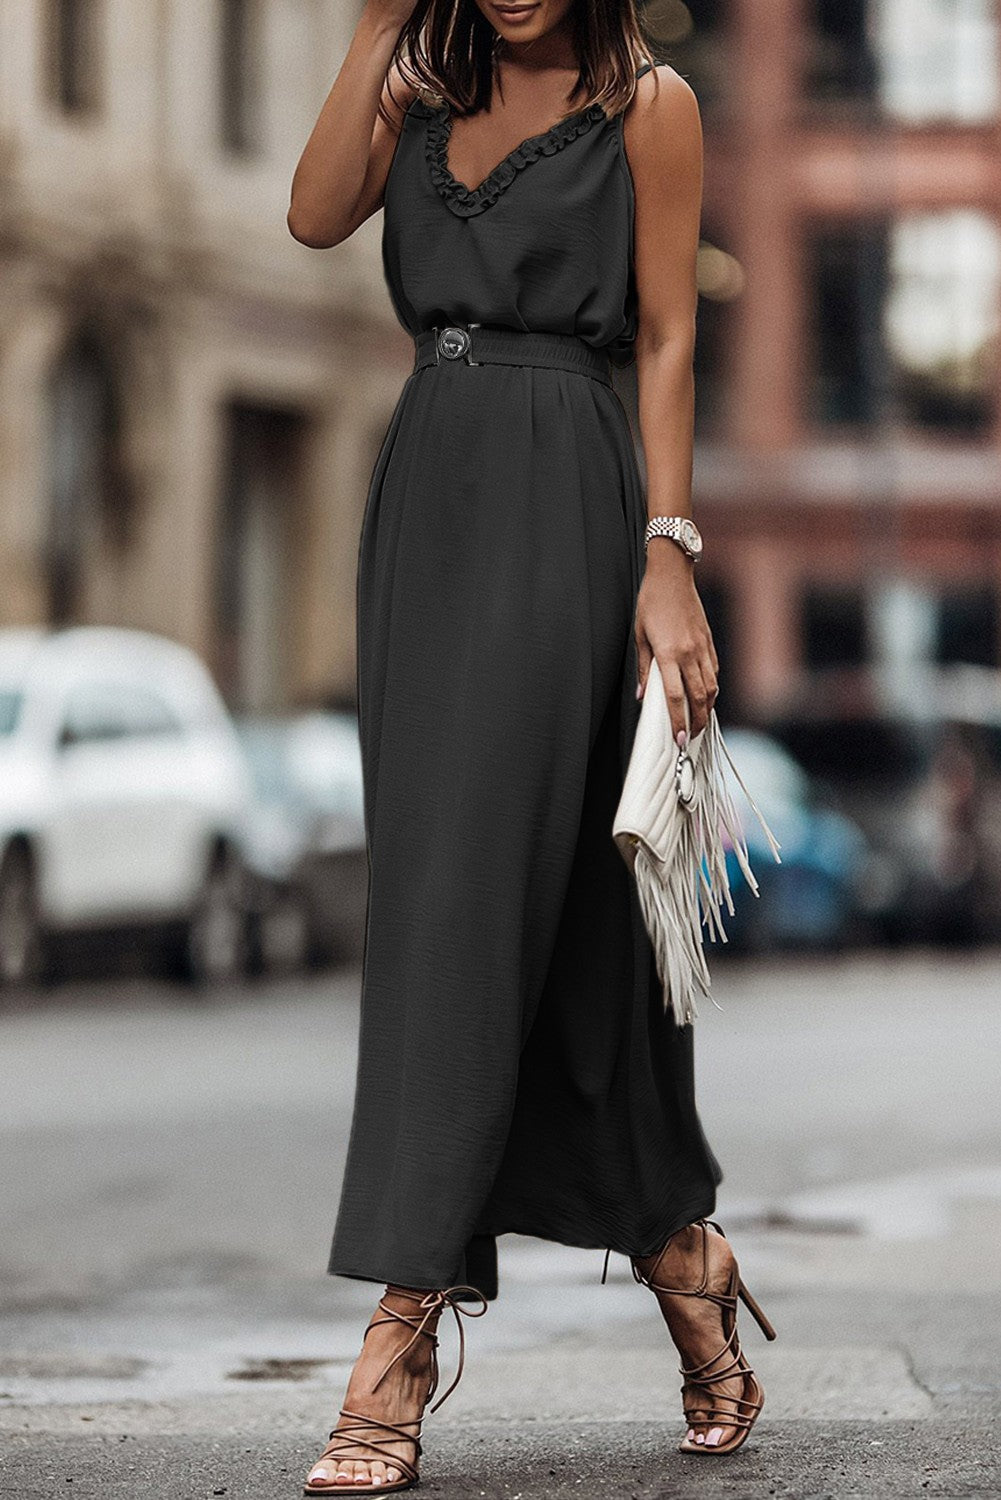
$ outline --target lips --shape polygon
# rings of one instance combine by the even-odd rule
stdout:
[[[494,7],[500,15],[512,18],[528,14],[538,7],[533,3],[532,5],[511,6],[495,5]]]

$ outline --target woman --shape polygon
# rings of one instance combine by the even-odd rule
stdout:
[[[311,247],[335,246],[384,205],[383,259],[392,302],[416,355],[375,464],[361,534],[358,577],[358,685],[370,874],[355,1112],[328,1272],[384,1284],[329,1443],[307,1477],[305,1492],[382,1493],[416,1483],[421,1415],[437,1384],[436,1327],[442,1310],[483,1312],[496,1293],[495,1236],[510,1231],[630,1255],[635,1276],[654,1290],[684,1364],[685,1452],[724,1454],[743,1441],[763,1398],[736,1340],[737,1266],[723,1233],[707,1223],[721,1174],[694,1109],[691,1031],[665,1015],[652,949],[611,829],[651,657],[658,659],[675,731],[702,729],[717,694],[717,657],[693,578],[692,527],[645,538],[647,516],[690,520],[696,260],[701,200],[701,131],[694,94],[672,67],[646,64],[633,0],[534,0],[511,10],[487,0],[367,0],[345,59],[296,170],[288,221],[293,236]],[[636,358],[648,484],[645,504],[627,416],[610,383],[610,364]]]

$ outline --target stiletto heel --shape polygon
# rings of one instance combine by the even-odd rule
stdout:
[[[724,1443],[697,1443],[685,1437],[678,1450],[686,1453],[721,1455],[733,1452],[744,1443],[764,1404],[764,1392],[741,1349],[737,1331],[736,1313],[738,1297],[744,1301],[767,1339],[776,1338],[775,1330],[743,1283],[735,1259],[732,1264],[727,1290],[717,1293],[709,1290],[709,1271],[708,1230],[710,1226],[725,1240],[724,1232],[715,1221],[697,1220],[692,1227],[701,1230],[702,1266],[697,1286],[684,1288],[659,1285],[656,1279],[661,1260],[670,1242],[670,1238],[657,1257],[649,1277],[643,1277],[632,1260],[633,1278],[656,1294],[701,1297],[716,1303],[721,1309],[724,1343],[718,1352],[709,1359],[693,1367],[680,1366],[683,1408],[690,1427],[732,1429],[732,1434]],[[724,1396],[713,1388],[723,1381],[736,1376],[743,1378],[742,1395]]]
[[[758,1324],[766,1339],[770,1341],[777,1337],[775,1329],[745,1285],[741,1278],[738,1282],[738,1294]]]

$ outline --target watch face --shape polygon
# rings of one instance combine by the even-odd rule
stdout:
[[[685,546],[693,555],[697,556],[701,553],[703,545],[701,535],[692,520],[684,519],[681,525],[681,538]]]

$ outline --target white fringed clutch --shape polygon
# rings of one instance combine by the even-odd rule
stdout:
[[[696,994],[710,995],[710,980],[700,929],[706,925],[713,941],[727,939],[720,916],[724,902],[731,916],[735,914],[727,872],[724,834],[729,838],[739,866],[755,897],[759,887],[750,867],[746,839],[723,773],[724,757],[760,823],[776,862],[780,862],[779,846],[738,773],[723,740],[714,709],[706,726],[682,751],[674,741],[660,672],[655,657],[651,662],[622,793],[613,824],[613,838],[634,875],[642,913],[654,950],[666,1008],[671,1007],[678,1025],[687,1025],[697,1017]]]

